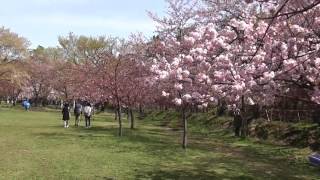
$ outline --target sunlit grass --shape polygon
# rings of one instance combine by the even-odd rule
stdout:
[[[246,140],[235,139],[230,135],[217,131],[205,136],[195,131],[189,137],[189,148],[186,152],[180,148],[180,132],[159,126],[159,120],[166,117],[161,113],[145,120],[138,120],[136,130],[124,129],[124,137],[117,137],[117,124],[111,114],[100,114],[95,117],[93,123],[93,128],[89,129],[72,127],[64,130],[59,111],[39,112],[27,112],[17,109],[1,108],[0,113],[0,179],[184,179],[298,179],[317,179],[320,175],[319,170],[308,165],[305,160],[300,160],[302,150],[298,149],[261,144]],[[125,120],[124,127],[129,127],[129,123]],[[300,157],[299,161],[292,157]],[[178,118],[173,115],[168,118]]]

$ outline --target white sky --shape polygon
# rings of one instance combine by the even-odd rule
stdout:
[[[34,48],[39,45],[46,46],[58,46],[57,40],[59,35],[65,36],[70,32],[80,35],[94,36],[101,35],[109,35],[122,37],[126,37],[133,32],[141,32],[150,37],[155,29],[154,24],[147,14],[146,10],[162,14],[166,7],[164,0],[25,0],[0,0],[1,5],[0,10],[0,26],[4,26],[26,38],[32,43],[31,47]]]

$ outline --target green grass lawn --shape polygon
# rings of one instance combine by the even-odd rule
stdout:
[[[206,136],[195,133],[190,134],[189,149],[184,152],[180,147],[180,132],[171,130],[167,128],[156,126],[157,122],[151,122],[150,119],[138,121],[136,130],[124,129],[124,137],[117,137],[117,124],[111,114],[101,114],[96,116],[91,129],[75,128],[64,129],[61,121],[60,112],[53,111],[45,112],[27,112],[17,109],[1,108],[0,113],[0,179],[125,179],[180,179],[184,180],[207,179],[252,179],[256,180],[263,179],[298,179],[320,179],[320,170],[307,164],[305,155],[310,152],[305,149],[298,149],[262,144],[247,140],[234,139],[230,134],[224,134],[220,132],[213,132]],[[129,124],[125,121],[124,127],[129,127]],[[72,126],[75,121],[71,121]]]

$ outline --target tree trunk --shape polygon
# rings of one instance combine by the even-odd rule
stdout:
[[[187,119],[185,109],[185,107],[183,107],[182,112],[183,128],[183,134],[182,145],[183,149],[186,149],[187,147]]]
[[[126,109],[127,120],[129,121],[130,119],[130,108],[128,106]]]
[[[141,105],[139,105],[139,116],[141,120],[144,116],[143,109]]]
[[[271,118],[270,120],[269,114],[267,108],[265,110],[267,118],[267,121],[270,122],[271,122]]]
[[[16,106],[17,98],[13,98],[13,106]]]
[[[107,105],[105,101],[104,103],[102,103],[100,111],[103,112],[105,111]]]
[[[38,100],[39,102],[39,96],[36,92],[34,100],[35,107],[38,107],[38,102],[39,104]]]
[[[121,111],[121,107],[122,106],[118,105],[118,117],[119,127],[118,134],[121,138],[122,134],[122,126]]]
[[[243,117],[242,118],[242,127],[241,136],[243,137],[247,137],[248,131],[248,125],[247,118]]]
[[[130,111],[128,112],[130,112],[131,126],[130,128],[132,129],[136,128],[133,126],[135,126],[134,117],[132,109],[130,107]]]
[[[116,108],[114,112],[115,114],[115,121],[119,120],[118,119],[118,108]]]
[[[242,121],[241,136],[243,137],[247,137],[248,131],[248,125],[247,118],[245,116],[246,109],[245,104],[245,98],[246,97],[242,96],[241,103],[242,104],[241,111]]]
[[[76,102],[77,101],[73,99],[72,103],[73,102],[72,106],[74,110],[75,108]]]

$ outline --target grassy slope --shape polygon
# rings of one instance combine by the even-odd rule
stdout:
[[[117,125],[112,116],[107,114],[96,116],[91,129],[75,128],[63,129],[59,112],[25,112],[20,110],[6,109],[0,109],[0,179],[133,179],[256,179],[317,179],[320,175],[319,170],[308,165],[304,160],[290,159],[289,155],[299,156],[303,151],[296,149],[260,144],[249,141],[245,141],[234,139],[228,134],[222,134],[222,132],[215,132],[207,133],[204,137],[203,133],[195,133],[190,136],[190,148],[185,152],[180,148],[180,133],[157,125],[164,114],[149,117],[142,122],[138,122],[138,129],[132,131],[128,129],[124,129],[125,136],[121,138],[117,137]],[[125,127],[130,126],[125,122]]]

